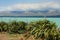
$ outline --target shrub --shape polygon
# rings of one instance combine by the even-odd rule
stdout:
[[[15,22],[11,22],[9,26],[11,26],[9,28],[9,32],[12,33],[24,33],[25,32],[25,28],[26,24],[25,22],[19,22],[13,21]]]
[[[0,31],[7,31],[8,29],[8,24],[5,22],[0,22]]]
[[[32,36],[33,34],[35,38],[36,38],[47,39],[45,40],[49,39],[50,35],[53,39],[54,40],[56,35],[58,35],[57,28],[56,24],[53,22],[49,21],[45,19],[46,20],[43,20],[35,22],[30,23],[29,29],[31,29],[29,34],[28,35],[31,34]],[[50,33],[50,34],[49,35],[49,33]]]
[[[18,21],[17,23],[17,21],[13,21],[8,23],[4,22],[0,22],[0,32],[5,32],[12,33],[16,34],[14,33],[22,34],[28,32],[26,35],[28,37],[32,35],[34,36],[34,38],[38,39],[39,38],[43,40],[59,40],[60,38],[60,28],[57,27],[56,23],[50,21],[45,19],[45,20],[36,21],[34,22],[26,23],[22,21]]]

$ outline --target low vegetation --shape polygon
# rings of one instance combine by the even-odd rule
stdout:
[[[57,27],[59,26],[55,25],[57,24],[53,22],[45,19],[43,20],[41,20],[33,22],[27,23],[22,21],[18,21],[17,23],[17,21],[13,21],[8,23],[6,22],[0,22],[0,32],[3,33],[1,32],[6,32],[10,34],[26,34],[23,36],[27,38],[30,37],[31,35],[34,36],[34,39],[39,40],[37,39],[42,40],[60,40],[60,28]]]

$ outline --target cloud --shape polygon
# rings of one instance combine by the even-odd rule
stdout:
[[[52,16],[56,15],[60,15],[60,11],[59,13],[60,9],[59,11],[60,7],[60,4],[59,3],[49,2],[47,3],[37,3],[25,4],[20,4],[20,3],[9,6],[5,7],[0,7],[0,16],[42,16],[46,15],[47,16],[51,16],[54,15]],[[44,9],[48,9],[47,8],[54,8],[52,9],[53,10],[49,9],[50,10],[46,13],[43,12],[43,13],[39,12],[38,13],[28,12],[28,10],[42,10],[43,11]],[[21,14],[19,13],[20,14],[16,13],[10,13],[10,11],[19,11],[23,10],[26,12]],[[55,10],[56,9],[58,10]],[[2,11],[4,12],[1,12]],[[58,12],[57,13],[57,11],[58,11]]]
[[[49,2],[47,3],[37,3],[25,4],[16,4],[6,7],[1,8],[1,10],[6,11],[19,10],[25,10],[36,9],[37,10],[38,9],[50,7],[53,8],[60,8],[60,4],[59,3]]]

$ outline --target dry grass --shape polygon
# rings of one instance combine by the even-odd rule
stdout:
[[[9,34],[4,33],[0,33],[0,40],[9,40],[8,35]]]
[[[0,40],[35,40],[33,36],[30,36],[30,37],[26,39],[24,36],[24,34],[12,34],[4,33],[0,33]]]

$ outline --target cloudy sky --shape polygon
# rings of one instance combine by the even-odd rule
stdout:
[[[60,11],[59,8],[60,10],[60,0],[0,0],[0,16],[3,15],[1,16],[9,15],[13,15],[11,16],[15,15],[19,16],[17,15],[26,15],[24,16],[29,15],[27,16],[32,15],[33,16],[36,15],[34,16],[38,15],[36,16],[41,15],[46,15],[41,13],[36,14],[38,13],[31,15],[33,14],[31,13],[28,14],[28,11],[27,13],[25,12],[25,14],[19,14],[15,13],[17,14],[8,13],[10,12],[4,13],[4,11],[8,11],[19,10],[25,10],[25,11],[29,10],[33,9],[34,10],[42,10],[44,8],[45,9],[46,8],[50,8],[57,9],[58,11],[58,13],[54,12],[57,10],[48,10],[50,11],[46,14],[49,15],[60,15],[59,11]],[[2,10],[3,13],[1,13]]]

